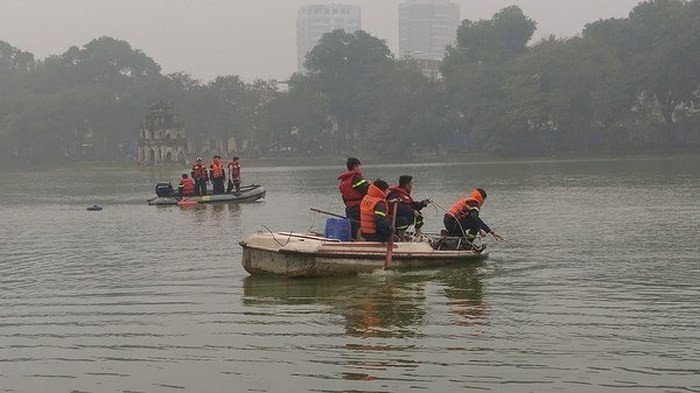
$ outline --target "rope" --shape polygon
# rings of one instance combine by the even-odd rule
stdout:
[[[292,236],[291,235],[291,230],[289,233],[286,243],[282,244],[281,242],[276,239],[275,234],[274,232],[270,230],[267,226],[263,225],[261,226],[266,229],[271,234],[273,239],[280,247],[284,247],[289,243]]]
[[[455,215],[451,213],[446,209],[433,200],[431,200],[434,205],[442,210],[447,214],[454,218],[458,225],[464,238],[468,238],[466,232],[462,226],[460,222]]]

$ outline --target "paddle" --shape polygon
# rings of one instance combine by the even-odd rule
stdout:
[[[394,230],[397,213],[397,203],[394,203],[394,208],[392,213],[392,217],[391,226],[392,233],[389,240],[387,244],[387,251],[385,259],[384,267],[385,271],[390,266],[392,262],[393,250]]]

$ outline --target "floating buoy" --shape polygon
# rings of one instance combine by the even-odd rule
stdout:
[[[103,208],[100,206],[95,204],[87,208],[86,210],[91,211],[101,211]]]

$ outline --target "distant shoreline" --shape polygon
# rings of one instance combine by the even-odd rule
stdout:
[[[657,159],[661,158],[696,159],[700,160],[700,149],[682,149],[684,150],[639,152],[629,153],[572,153],[549,156],[536,155],[528,156],[505,156],[470,153],[431,155],[418,156],[405,160],[394,158],[388,158],[380,161],[380,157],[356,155],[362,162],[364,167],[369,167],[381,165],[445,164],[474,163],[506,163],[529,162],[563,162],[567,161],[624,160]],[[344,168],[346,156],[322,157],[247,158],[243,155],[240,155],[243,168],[288,167],[313,167],[336,166],[340,169]],[[83,161],[45,167],[34,166],[36,170],[59,170],[89,166],[107,170],[111,169],[123,171],[128,170],[138,171],[146,169],[162,169],[168,171],[175,168],[186,169],[192,166],[192,162],[176,163],[166,163],[155,165],[143,165],[133,161]],[[26,165],[22,165],[22,169],[26,169]],[[14,169],[20,168],[19,164]]]

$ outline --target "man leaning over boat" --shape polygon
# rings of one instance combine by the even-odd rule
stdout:
[[[479,233],[483,236],[490,233],[496,240],[502,240],[503,238],[489,227],[480,217],[480,210],[484,203],[487,196],[486,191],[481,188],[475,188],[468,196],[457,201],[448,211],[444,216],[443,222],[449,236],[461,236],[467,239],[468,245],[477,251],[481,250],[474,245],[474,241]]]

